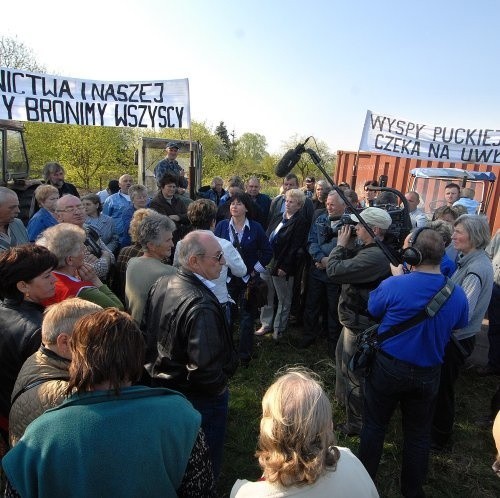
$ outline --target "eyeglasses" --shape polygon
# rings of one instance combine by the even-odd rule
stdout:
[[[219,262],[220,264],[222,257],[223,259],[224,254],[223,250],[215,255],[210,256],[210,255],[203,254],[199,254],[199,256],[205,256],[216,259],[218,263]]]
[[[59,209],[57,210],[58,212],[73,213],[80,212],[84,210],[85,209],[83,205],[79,205],[77,206],[73,206],[67,207],[63,209]]]

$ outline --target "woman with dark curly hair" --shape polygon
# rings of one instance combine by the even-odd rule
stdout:
[[[254,322],[258,313],[258,308],[248,300],[247,286],[250,280],[258,278],[259,274],[266,271],[266,267],[272,258],[273,251],[268,239],[260,223],[253,220],[253,202],[248,194],[237,192],[228,200],[231,218],[220,221],[217,225],[214,232],[216,236],[230,241],[240,254],[245,264],[248,273],[242,277],[232,276],[228,284],[229,293],[232,299],[239,305],[239,326],[240,330],[239,353],[242,365],[248,366],[253,354],[254,328]]]
[[[55,292],[55,278],[51,272],[57,265],[57,258],[48,249],[29,244],[14,247],[0,254],[0,295],[2,299],[0,304],[0,429],[7,442],[8,418],[10,407],[10,399],[16,378],[25,360],[37,351],[41,343],[41,328],[44,307],[41,303],[46,299],[51,298]]]
[[[257,483],[238,479],[231,492],[231,498],[285,497],[290,496],[360,498],[379,497],[374,484],[361,463],[347,448],[336,447],[333,428],[331,404],[320,384],[313,373],[305,369],[290,369],[270,386],[263,398],[259,440],[256,455],[263,472],[262,478]]]

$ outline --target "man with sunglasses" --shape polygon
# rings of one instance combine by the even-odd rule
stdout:
[[[178,253],[179,268],[176,274],[162,277],[151,288],[141,327],[146,337],[147,347],[145,367],[151,379],[152,386],[167,387],[182,392],[202,415],[202,426],[208,444],[216,479],[220,471],[229,400],[228,381],[237,368],[238,359],[224,312],[212,290],[225,262],[224,254],[219,243],[213,233],[207,230],[195,230],[184,237]]]

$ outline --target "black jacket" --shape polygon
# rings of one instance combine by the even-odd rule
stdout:
[[[305,253],[305,249],[309,228],[309,223],[302,214],[302,211],[297,211],[278,232],[271,243],[273,250],[273,259],[268,267],[271,274],[276,275],[278,269],[282,269],[289,276],[293,276],[300,267],[299,263]],[[283,219],[277,217],[272,220],[265,234],[269,237]]]
[[[8,417],[10,409],[10,400],[15,381],[25,360],[39,349],[41,342],[41,327],[44,307],[38,304],[27,301],[20,302],[6,298],[0,305],[0,416]]]
[[[143,319],[142,328],[145,334],[147,347],[146,358],[146,369],[152,379],[152,385],[159,385],[175,389],[186,394],[217,395],[223,392],[227,386],[229,377],[233,375],[237,367],[238,359],[224,312],[214,294],[190,271],[180,268],[176,274],[160,278],[151,288]]]

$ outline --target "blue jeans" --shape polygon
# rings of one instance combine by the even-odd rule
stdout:
[[[187,395],[187,397],[195,409],[200,412],[202,419],[201,426],[204,432],[210,455],[213,467],[214,476],[217,481],[220,471],[222,462],[225,432],[226,430],[228,413],[229,391],[227,388],[224,392],[217,396],[203,396]]]
[[[385,434],[392,415],[399,403],[401,408],[403,432],[403,452],[401,476],[401,490],[404,497],[425,497],[422,486],[426,478],[430,445],[430,434],[434,404],[438,393],[441,365],[433,367],[418,367],[377,353],[372,369],[365,381],[363,425],[358,456],[372,478],[375,478],[382,453]]]

